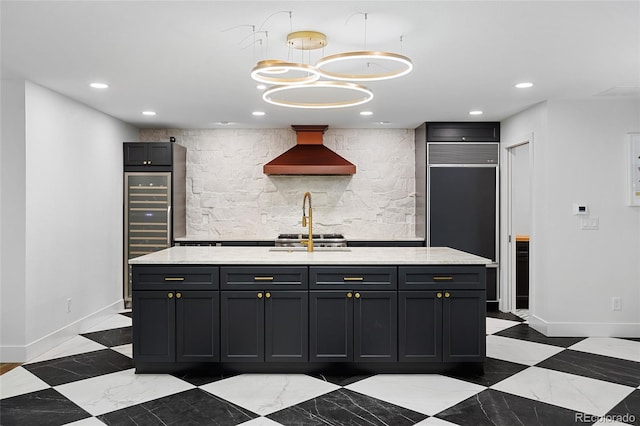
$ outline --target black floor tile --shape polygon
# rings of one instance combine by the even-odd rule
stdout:
[[[543,361],[535,366],[573,374],[611,382],[634,387],[640,386],[640,363],[606,356],[576,351],[568,349],[557,354]]]
[[[594,422],[576,423],[576,412],[560,407],[490,389],[488,389],[458,404],[439,413],[435,417],[463,426],[511,426],[518,425],[537,426],[590,424]]]
[[[173,376],[196,386],[201,386],[234,376],[235,374],[225,374],[217,372],[213,372],[201,371],[196,370],[194,371],[190,371],[170,374]]]
[[[566,348],[586,339],[582,337],[548,337],[530,327],[526,324],[519,324],[514,326],[493,334],[493,335],[506,337],[529,341],[539,343],[557,346]]]
[[[91,417],[91,415],[53,389],[47,389],[0,400],[0,423],[3,426],[15,426],[36,425],[40,426],[53,425],[61,425]]]
[[[92,340],[105,346],[110,347],[119,346],[132,343],[132,326],[127,327],[118,328],[82,334],[81,336]]]
[[[443,373],[443,375],[484,386],[489,387],[529,367],[528,366],[492,358],[486,358],[484,365],[484,371],[480,371],[476,369],[461,368],[450,372]]]
[[[96,351],[49,360],[36,363],[23,365],[24,368],[44,381],[49,385],[54,386],[133,368],[133,363],[131,358],[109,349]]]
[[[200,389],[193,389],[187,391],[126,408],[98,416],[101,421],[108,425],[205,425],[234,426],[258,417],[258,415],[208,393]]]
[[[487,311],[485,316],[493,318],[508,320],[520,322],[524,322],[524,320],[516,315],[511,313],[507,313],[499,311]]]
[[[428,416],[379,400],[345,389],[340,389],[282,410],[267,416],[269,418],[284,425],[294,425],[309,426],[320,425],[324,426],[331,425],[365,425],[369,426],[378,425],[391,425],[395,426],[412,425],[424,419]]]
[[[619,422],[637,426],[640,426],[640,390],[635,390],[608,413],[605,419],[610,418]]]

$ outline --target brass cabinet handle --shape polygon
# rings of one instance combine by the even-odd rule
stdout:
[[[453,277],[451,276],[434,276],[432,279],[435,281],[449,281],[453,280]]]
[[[352,298],[353,295],[352,292],[348,292],[346,296],[348,297],[346,298]]]
[[[355,298],[358,299],[361,297],[360,293],[355,292],[357,293],[355,293]]]
[[[437,298],[442,298],[442,293],[440,292],[437,293]]]
[[[263,293],[259,292],[257,295],[257,296],[260,300],[263,296]]]
[[[445,297],[448,298],[450,297],[450,293],[449,292],[445,292]]]
[[[344,276],[343,281],[362,281],[365,279],[362,277],[345,277]]]
[[[270,298],[271,296],[272,295],[268,292],[266,292],[265,295],[266,298]]]
[[[164,277],[164,281],[183,281],[186,279],[183,277]]]
[[[270,276],[254,276],[254,281],[273,281],[274,279],[274,277]]]
[[[151,164],[152,164],[152,161],[150,160],[146,163]]]
[[[147,162],[145,159],[143,162],[143,165],[146,165],[147,163]]]
[[[182,296],[183,295],[179,292],[177,293],[176,294],[176,298],[180,299]]]
[[[173,293],[169,292],[171,293],[168,293],[167,297],[170,299],[174,298],[173,297]]]

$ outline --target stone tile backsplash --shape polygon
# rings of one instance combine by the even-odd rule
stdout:
[[[170,136],[174,136],[177,142],[187,148],[187,231],[189,238],[232,239],[273,239],[278,233],[301,232],[302,201],[304,192],[311,191],[314,214],[314,233],[342,233],[349,239],[402,239],[415,237],[415,214],[414,133],[412,129],[328,129],[324,136],[324,144],[357,166],[356,174],[352,176],[266,176],[262,170],[263,165],[295,145],[296,135],[292,129],[142,129],[140,133],[141,141],[168,141]]]

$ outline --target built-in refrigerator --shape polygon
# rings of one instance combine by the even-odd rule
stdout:
[[[499,123],[427,123],[416,129],[416,235],[424,237],[426,246],[443,246],[450,247],[491,259],[492,263],[487,266],[487,302],[496,303],[499,299],[499,144]],[[431,124],[435,130],[429,135]]]
[[[125,141],[124,146],[124,297],[126,307],[131,307],[131,273],[127,260],[173,246],[175,238],[186,236],[186,216],[185,212],[186,196],[186,149],[176,143],[152,142],[133,143]]]

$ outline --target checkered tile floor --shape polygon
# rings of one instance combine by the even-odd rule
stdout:
[[[536,332],[515,315],[495,313],[487,317],[487,360],[484,373],[436,374],[391,374],[349,377],[330,377],[299,374],[242,374],[227,377],[159,374],[134,374],[131,358],[131,321],[129,312],[117,315],[38,358],[0,376],[0,424],[4,426],[19,425],[248,425],[474,425],[560,425],[593,424],[640,424],[640,339],[594,338],[548,338]]]

